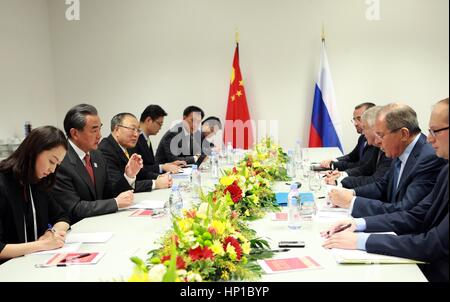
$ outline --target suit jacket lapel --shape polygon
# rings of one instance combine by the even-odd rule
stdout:
[[[24,194],[23,190],[19,187],[17,182],[13,182],[9,181],[9,187],[8,189],[11,193],[11,197],[18,196],[20,196],[20,200],[14,200],[11,204],[12,209],[18,237],[20,241],[21,242],[25,242],[24,217],[24,208],[23,210],[24,202]]]
[[[125,154],[123,150],[119,145],[115,139],[111,135],[107,137],[107,139],[117,156],[124,165],[124,167],[127,165],[128,161],[128,159]],[[130,156],[133,152],[134,151],[128,150],[127,150]]]
[[[96,192],[93,184],[84,164],[79,157],[73,148],[69,145],[69,149],[68,154],[70,162],[74,168],[74,169],[83,181],[87,184],[90,191],[93,197],[96,198]],[[94,174],[95,176],[95,168],[93,163]],[[92,161],[92,155],[91,157],[91,163]]]

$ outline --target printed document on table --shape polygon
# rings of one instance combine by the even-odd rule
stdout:
[[[63,247],[58,249],[51,250],[45,251],[36,252],[28,255],[35,255],[48,254],[67,253],[77,252],[81,246],[81,243],[65,243]]]
[[[66,241],[66,243],[73,243],[77,242],[84,243],[102,243],[106,242],[113,236],[113,232],[106,232],[84,233],[74,233],[70,232],[67,236]]]

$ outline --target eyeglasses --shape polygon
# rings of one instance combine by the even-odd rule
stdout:
[[[116,126],[120,127],[130,130],[139,134],[142,133],[142,130],[138,128],[130,127],[123,125],[118,125]]]
[[[436,137],[437,133],[441,132],[442,131],[448,130],[450,128],[448,127],[444,127],[446,128],[436,129],[438,130],[429,129],[429,134],[430,132],[431,136]]]
[[[161,127],[162,127],[163,123],[162,121],[153,121],[156,123]]]
[[[399,130],[403,128],[404,127],[400,127],[400,128],[395,129],[386,133],[382,135],[379,134],[375,132],[375,136],[380,139],[383,139],[386,135],[397,132]]]

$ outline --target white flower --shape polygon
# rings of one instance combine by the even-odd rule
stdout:
[[[187,277],[187,281],[190,282],[202,282],[202,278],[199,274],[191,272],[188,272]]]
[[[163,278],[163,277],[167,270],[165,265],[161,264],[160,264],[153,266],[150,270],[148,276],[149,274],[149,281],[152,282],[161,282]]]

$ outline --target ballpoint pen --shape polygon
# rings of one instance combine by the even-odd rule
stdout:
[[[65,267],[71,265],[73,262],[74,264],[78,263],[77,261],[73,261],[73,260],[77,260],[91,255],[91,253],[83,253],[78,255],[70,257],[69,257],[62,259],[59,263],[55,264],[35,264],[35,267],[38,268],[57,267]]]
[[[346,229],[352,226],[352,223],[350,223],[348,224],[343,226],[337,229],[334,233],[334,234],[340,232],[344,231]],[[330,234],[330,231],[327,231],[327,236],[331,235]]]
[[[83,253],[75,256],[67,257],[61,260],[60,263],[66,263],[71,262],[71,261],[80,259],[91,255],[91,253]]]
[[[265,250],[257,250],[251,251],[251,254],[260,254],[266,252],[287,252],[291,250],[288,248],[283,248],[281,249]]]

